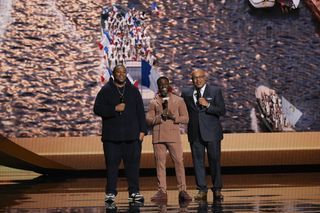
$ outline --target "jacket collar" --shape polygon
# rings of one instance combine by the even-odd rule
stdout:
[[[159,93],[158,95],[157,93],[155,98],[158,104],[162,104],[162,99],[164,98],[160,97]],[[169,98],[169,102],[172,98],[172,94],[173,93],[169,92],[167,97]]]

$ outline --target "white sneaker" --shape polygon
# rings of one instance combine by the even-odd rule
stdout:
[[[114,202],[116,197],[113,193],[107,193],[105,196],[105,202]]]
[[[133,193],[129,196],[128,200],[130,201],[128,202],[143,202],[144,200],[143,194],[142,196],[138,191],[137,193]]]
[[[105,202],[105,206],[106,210],[116,210],[117,209],[116,202]]]

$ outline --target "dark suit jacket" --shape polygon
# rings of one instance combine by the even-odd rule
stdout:
[[[199,125],[201,138],[206,142],[219,141],[223,139],[222,127],[220,122],[219,117],[226,113],[224,101],[222,94],[221,89],[217,87],[211,86],[207,84],[204,92],[203,97],[207,99],[210,103],[209,108],[198,109],[193,99],[194,87],[188,88],[182,91],[182,97],[183,97],[187,107],[189,116],[188,131],[188,138],[189,142],[192,142],[198,140],[197,135],[199,134],[194,134]]]

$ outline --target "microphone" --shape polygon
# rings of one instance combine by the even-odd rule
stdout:
[[[165,98],[163,98],[162,109],[163,107],[163,112],[166,112],[162,114],[162,118],[165,122],[167,120],[168,106],[168,99],[170,98],[167,97]]]
[[[124,97],[122,96],[120,96],[120,103],[124,103]]]
[[[168,100],[164,100],[164,102],[162,104],[163,110],[166,110],[168,107]]]

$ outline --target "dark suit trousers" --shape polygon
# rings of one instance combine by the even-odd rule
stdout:
[[[141,141],[131,141],[129,142],[104,142],[103,144],[105,160],[107,171],[107,176],[106,193],[112,193],[117,195],[117,183],[119,166],[122,159],[128,184],[128,188],[129,194],[139,192],[139,171],[141,151]]]
[[[195,141],[197,142],[190,143],[195,173],[196,178],[196,182],[198,190],[203,191],[208,191],[208,188],[206,178],[205,155],[205,150],[207,150],[208,161],[210,169],[213,188],[212,190],[221,190],[222,186],[221,171],[220,157],[221,159],[221,141],[215,141],[209,142],[199,141],[201,142]]]

